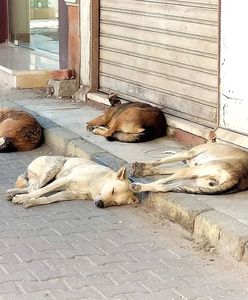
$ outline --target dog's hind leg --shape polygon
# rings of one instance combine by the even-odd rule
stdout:
[[[131,166],[133,170],[133,175],[135,175],[141,172],[141,170],[148,169],[152,167],[158,166],[162,164],[170,163],[187,160],[193,157],[194,157],[194,153],[193,153],[189,151],[185,150],[161,159],[159,160],[150,161],[138,162],[138,161],[133,163]]]
[[[92,131],[92,133],[97,134],[95,135],[105,136],[106,132],[110,131],[109,130],[107,127],[99,126],[95,127]]]
[[[67,191],[63,191],[59,192],[50,196],[42,197],[38,198],[34,198],[28,199],[27,200],[23,202],[23,206],[26,208],[32,207],[33,206],[49,204],[51,203],[63,201],[75,200],[77,198],[73,194]]]
[[[32,180],[30,178],[30,182],[28,190],[29,193],[33,191],[37,190],[41,188],[51,181],[51,180],[55,178],[62,168],[66,160],[64,157],[57,157],[55,161],[49,162],[48,160],[48,164],[47,167],[45,167],[44,171],[40,176],[38,179]]]
[[[109,115],[105,114],[103,115],[102,115],[86,123],[86,128],[88,131],[92,131],[93,130],[99,126],[106,126],[111,119],[112,115],[108,116]]]
[[[171,188],[170,191],[183,193],[202,194],[209,194],[207,195],[224,193],[234,189],[237,185],[239,181],[236,177],[226,181],[221,183],[222,184],[215,184],[214,180],[207,185],[199,185],[185,186],[181,185],[177,186]],[[214,185],[209,185],[212,184]]]
[[[130,176],[140,177],[145,176],[162,175],[170,175],[176,173],[177,171],[183,169],[181,168],[171,168],[155,167],[151,167],[147,169],[138,168],[130,172]]]

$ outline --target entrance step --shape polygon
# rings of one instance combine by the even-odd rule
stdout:
[[[19,71],[11,70],[0,66],[0,80],[1,82],[14,88],[35,88],[46,87],[47,85],[48,80],[51,79],[51,70],[37,70]]]
[[[33,88],[46,87],[48,81],[51,77],[51,72],[59,69],[59,61],[58,56],[51,53],[45,53],[38,51],[26,48],[19,46],[14,46],[8,43],[0,44],[0,78],[1,82],[10,86],[14,88]]]

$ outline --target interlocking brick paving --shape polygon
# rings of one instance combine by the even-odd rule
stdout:
[[[94,207],[91,201],[84,201],[64,202],[25,209],[20,205],[16,205],[5,200],[5,191],[14,185],[16,177],[24,171],[28,163],[36,156],[52,153],[47,147],[42,147],[34,151],[21,153],[0,154],[0,210],[0,299],[92,299],[134,299],[165,300],[190,299],[195,300],[248,299],[247,270],[243,263],[232,262],[219,257],[213,252],[199,251],[200,246],[191,240],[190,236],[178,226],[145,210],[140,206],[115,207],[102,210]]]

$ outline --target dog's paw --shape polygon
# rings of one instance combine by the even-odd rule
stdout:
[[[7,190],[7,192],[5,196],[5,197],[7,201],[11,201],[15,195],[16,194],[10,191],[12,190]]]
[[[17,195],[12,198],[12,202],[16,204],[20,204],[24,203],[24,201],[28,200],[29,196],[27,195]]]
[[[34,205],[34,201],[33,200],[35,199],[30,198],[32,199],[25,200],[23,203],[23,207],[25,208],[29,208],[33,206]]]
[[[106,132],[107,133],[109,129],[107,127],[101,126],[95,126],[93,130],[92,129],[92,133],[93,133],[97,135],[105,136]]]
[[[86,129],[90,132],[92,132],[95,127],[96,126],[91,125],[88,123],[86,123]]]
[[[133,192],[137,193],[141,191],[141,185],[138,183],[133,182],[133,183],[130,184],[130,188]]]
[[[91,132],[96,135],[101,135],[102,131],[97,127],[95,127]]]
[[[144,167],[145,164],[141,162],[135,162],[131,165],[132,169],[130,173],[131,176],[137,176],[135,177],[141,176],[143,175],[143,171]]]

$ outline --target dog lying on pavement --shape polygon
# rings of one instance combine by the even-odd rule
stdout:
[[[28,151],[37,148],[42,142],[42,129],[37,120],[30,114],[26,112],[21,110],[11,109],[0,109],[0,152]]]
[[[225,144],[211,143],[206,143],[192,148],[192,149],[180,152],[157,161],[137,162],[132,164],[132,170],[131,174],[134,176],[143,176],[160,174],[169,176],[147,184],[136,183],[132,183],[131,188],[134,192],[152,191],[153,192],[182,192],[200,194],[218,194],[230,191],[242,191],[248,189],[248,152],[237,147]],[[187,167],[170,168],[158,167],[159,165],[169,163],[185,160]]]
[[[19,176],[16,183],[16,187],[7,191],[7,199],[15,203],[22,204],[26,208],[37,205],[47,204],[60,201],[73,200],[78,199],[82,200],[93,199],[95,206],[102,208],[110,206],[139,203],[139,200],[130,189],[130,183],[126,174],[126,168],[122,167],[117,173],[111,169],[84,158],[77,158],[58,156],[40,156],[32,161],[28,167],[25,173]],[[52,192],[52,195],[48,194]]]
[[[110,141],[133,142],[143,142],[158,138],[166,135],[166,130],[167,126],[165,116],[161,110],[148,104],[138,102],[121,104],[120,100],[114,97],[117,95],[113,95],[108,98],[111,106],[104,114],[86,123],[87,130],[104,137]]]

